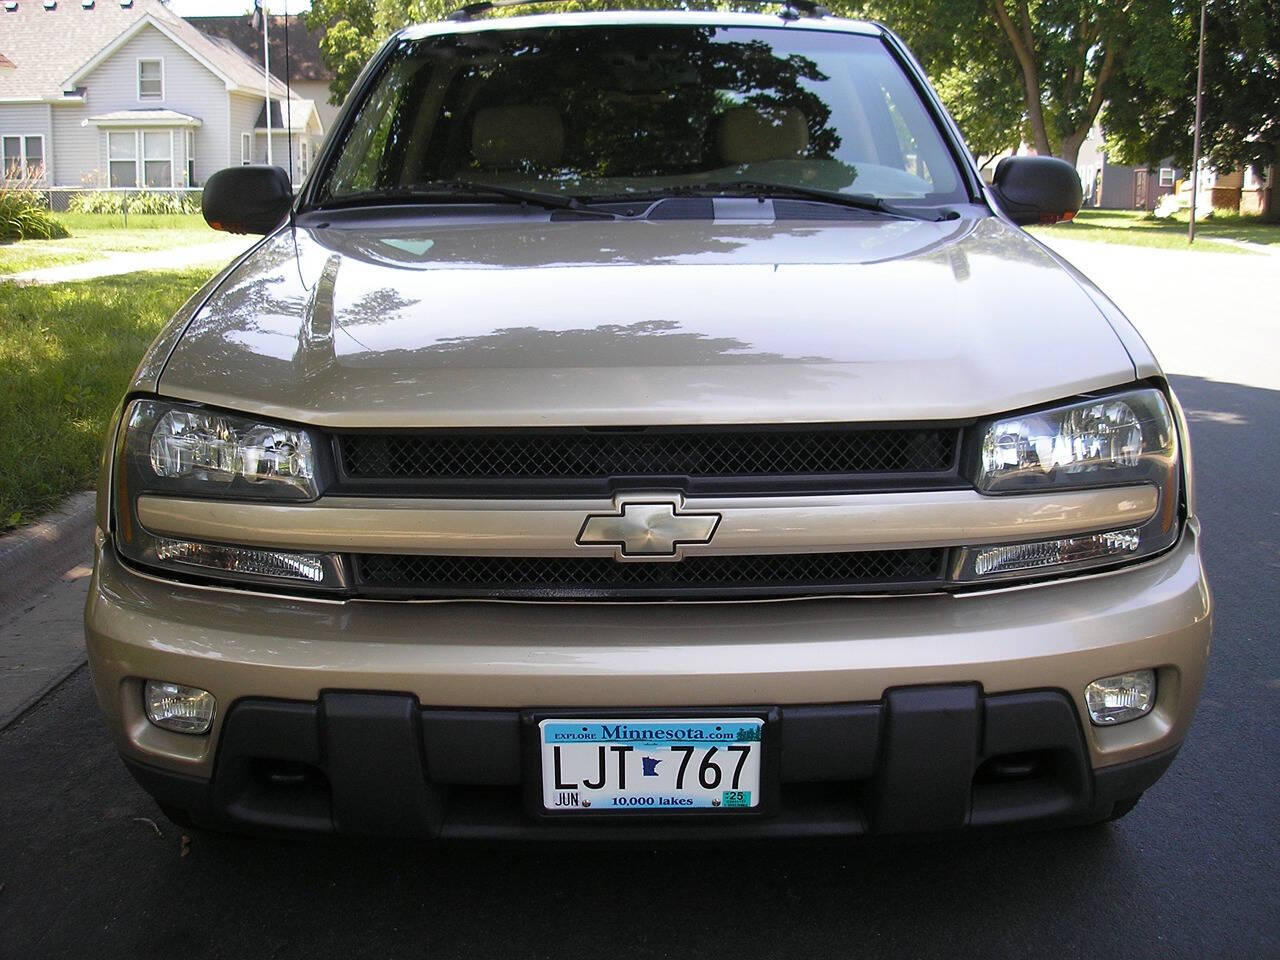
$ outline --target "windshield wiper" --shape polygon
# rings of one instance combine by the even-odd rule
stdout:
[[[352,194],[321,204],[328,207],[373,204],[391,204],[409,201],[460,200],[498,197],[554,210],[571,210],[583,214],[613,219],[614,215],[605,211],[593,209],[576,198],[499,185],[462,180],[449,180],[387,190],[370,190]]]
[[[947,214],[933,216],[892,206],[878,198],[866,195],[842,193],[838,191],[800,185],[750,180],[734,180],[676,185],[642,194],[604,198],[592,197],[593,201],[621,199],[645,201],[674,196],[696,196],[709,193],[724,196],[739,196],[764,199],[791,198],[805,199],[879,213],[903,219],[935,221],[952,218]]]

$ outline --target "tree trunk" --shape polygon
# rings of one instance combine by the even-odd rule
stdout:
[[[1059,157],[1073,166],[1076,166],[1080,149],[1087,136],[1087,130],[1082,134],[1077,131],[1064,137],[1061,142],[1061,148],[1059,152]]]
[[[1259,171],[1259,175],[1267,177],[1267,186],[1264,196],[1264,207],[1262,211],[1262,218],[1268,222],[1280,222],[1280,141],[1274,145],[1274,158],[1270,168]]]
[[[992,7],[995,18],[1009,41],[1019,68],[1034,146],[1038,155],[1053,156],[1045,124],[1034,47],[1034,41],[1029,28],[1029,15],[1023,6],[1020,18],[1025,29],[1020,31],[1010,15],[1004,0],[992,0]]]

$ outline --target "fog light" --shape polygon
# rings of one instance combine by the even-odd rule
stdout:
[[[1141,539],[1137,527],[1124,530],[1045,541],[981,548],[972,548],[965,552],[971,556],[972,576],[983,577],[1025,571],[1030,571],[1135,554],[1141,545]]]
[[[210,730],[217,702],[211,693],[201,689],[162,681],[148,680],[145,685],[144,698],[147,717],[154,724],[162,728],[181,733],[194,734],[205,734]]]
[[[1150,711],[1155,701],[1156,686],[1155,673],[1151,668],[1124,674],[1101,678],[1089,684],[1085,691],[1085,698],[1092,722],[1096,725],[1113,725],[1137,719]]]
[[[228,573],[306,581],[321,584],[325,578],[326,555],[299,553],[157,538],[156,543],[156,555],[159,560],[210,569]]]

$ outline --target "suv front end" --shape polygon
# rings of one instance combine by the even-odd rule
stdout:
[[[907,124],[933,116],[935,145],[916,127],[909,169],[853,172],[891,192],[884,202],[824,200],[800,181],[766,197],[759,170],[853,168],[855,122],[826,137],[813,105],[852,43],[854,77],[877,76],[889,101],[926,87],[894,39],[877,27],[819,18],[795,25],[751,15],[605,14],[432,26],[394,39],[365,77],[290,220],[191,299],[143,360],[104,455],[86,631],[96,691],[128,768],[173,816],[211,826],[496,839],[848,836],[1021,823],[1092,822],[1125,812],[1171,763],[1195,712],[1209,648],[1212,606],[1200,559],[1186,426],[1176,399],[1136,334],[1086,282],[994,212],[962,155],[933,99],[898,104]],[[635,199],[527,200],[530,184],[562,180],[578,141],[547,102],[476,106],[467,140],[472,173],[525,156],[556,173],[411,194],[376,187],[350,153],[364,128],[383,152],[408,123],[363,123],[383,70],[400,89],[457,44],[498,76],[505,36],[535,54],[586,28],[626,50],[632,28],[678,47],[682,30],[759,70],[750,40],[786,34],[796,107],[707,105],[718,126],[705,147],[751,175],[743,197],[712,181],[647,180]],[[448,104],[486,102],[481,74],[432,66]],[[652,70],[617,91],[652,104]]]

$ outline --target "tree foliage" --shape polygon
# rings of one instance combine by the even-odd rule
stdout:
[[[1169,29],[1179,22],[1178,0],[1126,0],[1101,4],[1083,0],[902,0],[891,5],[875,1],[850,5],[850,12],[888,21],[917,53],[964,131],[984,154],[995,146],[991,138],[1004,138],[1004,147],[1017,146],[1017,134],[1024,135],[1038,153],[1058,155],[1072,162],[1103,106],[1116,88],[1116,78],[1132,60],[1157,63],[1180,47]],[[1021,123],[1011,123],[1014,111],[1021,114]]]
[[[1203,155],[1211,165],[1226,170],[1251,164],[1257,172],[1280,160],[1280,0],[1214,0],[1207,6],[1202,143]],[[1189,167],[1191,159],[1200,7],[1193,5],[1180,12],[1176,49],[1171,55],[1135,62],[1118,77],[1115,90],[1104,114],[1109,146],[1122,162],[1151,165],[1172,154],[1180,166]]]
[[[333,76],[330,86],[330,103],[340,104],[350,90],[363,67],[387,38],[396,31],[410,24],[438,20],[465,0],[313,0],[310,12],[304,15],[309,29],[322,32],[320,47],[322,55]],[[594,3],[589,0],[567,0],[567,2],[540,5],[539,10],[560,12],[612,7],[608,2]],[[631,7],[669,8],[671,4],[660,0],[640,0]],[[499,16],[527,12],[529,8],[517,8],[507,11],[496,11],[490,15]]]
[[[1172,153],[1185,165],[1190,156],[1199,6],[1190,0],[898,0],[834,0],[829,4],[837,13],[883,20],[900,33],[922,62],[980,161],[1026,140],[1040,153],[1075,161],[1081,144],[1101,113],[1111,148],[1126,162],[1154,163]],[[1273,162],[1280,147],[1280,0],[1211,0],[1206,54],[1205,153],[1218,166]],[[334,75],[330,100],[341,102],[370,56],[391,33],[408,23],[440,19],[454,0],[314,0],[307,24],[325,30],[320,49]],[[572,0],[540,9],[588,10],[601,4]],[[670,7],[664,0],[643,0],[634,6]]]

